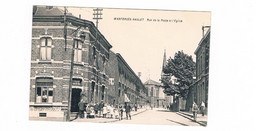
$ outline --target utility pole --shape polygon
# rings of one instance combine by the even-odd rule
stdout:
[[[94,13],[93,12],[94,18],[92,18],[96,20],[96,26],[98,29],[98,22],[99,24],[98,20],[103,18],[100,16],[104,15],[100,12],[104,10],[103,9],[95,8],[97,9],[93,9]]]
[[[96,32],[95,36],[96,34],[95,45],[96,45],[99,50],[100,48],[100,46],[98,46],[98,25],[99,21],[98,23],[99,19],[102,19],[101,15],[102,16],[101,10],[102,11],[104,10],[102,9],[97,8],[92,10],[95,12],[93,13],[94,17],[93,19],[96,20],[96,28],[97,28]],[[96,61],[96,65],[98,68],[98,64],[97,59],[95,56],[94,58]],[[96,96],[94,95],[97,93],[94,92],[93,96],[95,96],[94,99],[94,104],[96,102],[95,99]],[[95,86],[94,89],[95,91]]]
[[[72,83],[73,75],[74,61],[74,51],[75,41],[73,41],[72,49],[71,58],[71,64],[70,73],[69,88],[68,99],[68,103],[67,116],[66,121],[70,121],[71,107],[71,96],[72,92],[71,94],[72,90]]]
[[[67,12],[67,7],[64,7],[64,38],[65,42],[64,40],[65,44],[65,52],[67,49],[67,22],[66,18]]]
[[[92,19],[96,20],[96,28],[98,29],[99,19],[102,19],[102,17],[100,16],[104,15],[100,12],[104,10],[103,9],[95,8],[97,9],[93,9],[94,13],[93,12],[94,18]],[[95,42],[97,46],[98,34],[98,30],[96,32],[96,37]],[[100,48],[98,45],[98,50]]]
[[[68,107],[67,112],[66,121],[70,121],[71,109],[71,103],[72,87],[73,74],[74,64],[74,52],[75,48],[74,50],[75,45],[75,41],[73,40],[72,50],[70,51],[72,51],[71,54],[71,61],[70,76],[69,84],[68,95]],[[77,34],[79,29],[82,27],[78,27],[75,31],[72,32],[73,35],[73,33]],[[75,34],[74,37],[76,36]]]

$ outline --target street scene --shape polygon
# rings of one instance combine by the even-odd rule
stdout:
[[[209,66],[210,42],[210,34],[211,30],[210,20],[211,12],[206,12],[151,10],[96,8],[52,6],[33,6],[32,11],[31,67],[30,88],[29,119],[37,121],[51,121],[84,122],[124,124],[141,124],[185,126],[207,126],[208,108]]]
[[[207,116],[203,116],[200,114],[196,117],[198,117],[196,123],[193,118],[193,114],[185,112],[172,112],[166,109],[160,108],[156,108],[152,110],[150,109],[142,109],[135,112],[136,111],[130,112],[132,113],[132,117],[131,120],[127,120],[125,116],[125,113],[122,120],[116,119],[107,118],[87,119],[76,119],[72,122],[86,122],[105,123],[126,124],[142,124],[161,125],[167,125],[186,126],[206,126],[207,122]]]

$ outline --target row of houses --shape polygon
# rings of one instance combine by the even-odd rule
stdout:
[[[64,120],[69,107],[67,103],[71,102],[71,112],[78,112],[78,104],[81,99],[87,103],[100,103],[101,101],[112,106],[116,106],[124,102],[125,97],[128,97],[133,104],[145,105],[147,102],[147,97],[148,91],[139,78],[119,53],[115,53],[111,51],[112,46],[92,22],[84,19],[78,18],[69,13],[64,16],[64,10],[50,6],[34,6],[33,10],[31,56],[30,99],[30,112],[29,116],[31,120],[45,119]],[[70,83],[72,83],[71,98],[69,94],[69,87]],[[71,69],[73,69],[72,79],[70,79]],[[73,64],[73,68],[71,68],[71,64]]]

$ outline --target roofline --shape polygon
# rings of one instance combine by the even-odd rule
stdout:
[[[195,54],[196,54],[200,47],[200,46],[204,40],[208,37],[209,34],[211,29],[209,28],[205,35],[203,37],[200,41],[197,48],[196,49],[194,53]]]
[[[107,45],[109,49],[113,47],[112,46],[101,33],[96,27],[92,21],[87,20],[78,18],[74,16],[66,15],[66,20],[72,23],[72,25],[78,26],[87,27],[94,29],[95,34],[97,32],[100,37],[101,35],[101,37]],[[33,22],[59,22],[63,23],[64,21],[64,15],[45,16],[41,15],[34,15],[33,18]]]
[[[122,61],[125,66],[126,64],[126,66],[130,71],[133,75],[134,73],[134,75],[143,86],[144,86],[144,85],[140,79],[131,68],[126,62],[123,57],[122,57],[120,53],[116,53],[116,56]]]

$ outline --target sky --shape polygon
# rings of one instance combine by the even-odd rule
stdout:
[[[141,76],[140,79],[144,82],[150,79],[159,82],[160,77],[161,75],[164,51],[166,49],[166,58],[173,57],[176,52],[181,50],[185,53],[192,56],[195,62],[195,55],[194,53],[202,37],[202,26],[210,26],[211,12],[178,11],[168,10],[152,10],[130,9],[121,9],[103,8],[102,14],[102,18],[99,22],[98,28],[112,46],[111,50],[117,53],[120,53],[135,73],[141,72]],[[68,12],[78,17],[80,14],[82,19],[87,19],[96,23],[93,19],[93,8],[68,7]]]

